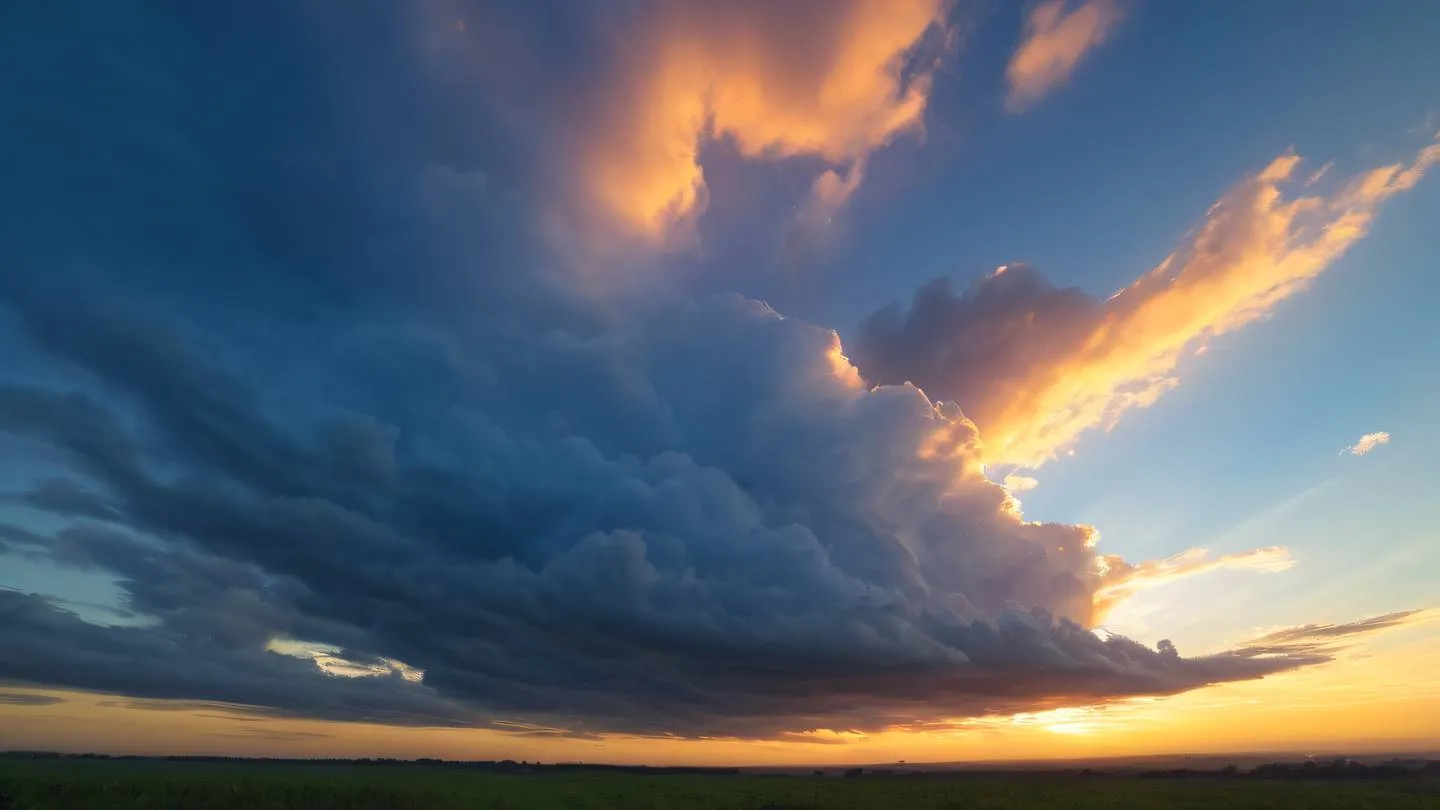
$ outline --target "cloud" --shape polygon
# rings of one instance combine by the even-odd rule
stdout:
[[[45,706],[54,705],[65,702],[64,698],[56,696],[32,692],[0,692],[0,706]]]
[[[1101,566],[1104,573],[1104,582],[1095,594],[1095,619],[1100,621],[1113,607],[1140,592],[1172,581],[1218,570],[1245,570],[1263,572],[1278,572],[1288,570],[1295,563],[1287,548],[1276,546],[1227,555],[1212,559],[1205,549],[1191,549],[1166,559],[1131,565],[1114,556],[1103,556]]]
[[[946,5],[942,0],[852,0],[777,4],[745,1],[723,4],[688,2],[658,4],[650,15],[624,28],[624,56],[597,86],[606,101],[579,128],[569,149],[580,158],[576,173],[586,196],[619,225],[651,243],[674,239],[705,208],[707,189],[698,151],[704,138],[729,139],[744,157],[754,159],[810,157],[835,166],[820,173],[801,218],[827,218],[853,194],[861,175],[858,162],[902,133],[921,131],[933,65],[913,60],[924,35],[942,22]]]
[[[1197,346],[1267,315],[1283,300],[1302,290],[1365,235],[1382,202],[1412,187],[1440,157],[1440,144],[1431,144],[1407,164],[1393,164],[1358,175],[1328,195],[1286,197],[1285,190],[1300,161],[1289,153],[1230,190],[1173,254],[1120,292],[1101,302],[1076,288],[1055,289],[1035,268],[1010,265],[958,292],[950,279],[936,279],[918,290],[908,311],[896,305],[883,308],[862,323],[848,350],[865,379],[876,384],[915,383],[936,400],[953,400],[979,428],[987,463],[1036,467],[1071,445],[1086,429],[1111,427],[1127,409],[1148,406],[1179,383],[1175,367]]]
[[[833,169],[827,169],[815,179],[786,238],[786,252],[792,258],[797,258],[805,252],[822,246],[827,236],[834,232],[834,222],[859,188],[864,172],[864,162],[863,157],[851,165],[843,177]]]
[[[1039,483],[1035,478],[1014,473],[1005,476],[1003,480],[1003,486],[1008,490],[1012,492],[1021,492],[1030,490],[1036,488]]]
[[[1313,624],[1277,630],[1246,642],[1238,648],[1245,653],[1261,655],[1277,652],[1281,654],[1294,654],[1298,652],[1319,651],[1332,655],[1370,634],[1432,621],[1437,617],[1437,611],[1421,609],[1395,612],[1347,623]]]
[[[735,296],[659,305],[596,337],[566,335],[473,343],[466,362],[503,386],[481,387],[401,432],[379,420],[339,415],[302,431],[278,422],[258,391],[190,352],[186,340],[112,312],[42,295],[11,295],[35,344],[102,384],[94,393],[9,384],[0,388],[0,429],[47,441],[73,457],[75,484],[45,487],[68,498],[31,500],[103,517],[112,528],[72,526],[45,541],[55,563],[114,573],[126,594],[125,607],[154,621],[143,626],[99,628],[36,596],[5,594],[0,678],[147,697],[237,703],[280,714],[438,725],[484,725],[519,720],[562,731],[760,737],[812,729],[875,729],[932,719],[1171,692],[1313,664],[1325,655],[1183,659],[1085,631],[1117,588],[1226,564],[1183,561],[1130,569],[1095,552],[1089,528],[1023,521],[1004,490],[983,477],[973,424],[909,386],[867,389],[843,360],[836,335]],[[545,397],[535,386],[563,380],[586,390],[584,400]],[[369,366],[362,376],[375,387],[415,370]],[[276,645],[276,639],[304,639],[315,655]],[[182,461],[189,472],[177,478],[157,471]],[[123,420],[103,400],[132,402]]]
[[[1066,83],[1085,56],[1105,41],[1125,15],[1120,0],[1086,0],[1077,4],[1064,0],[1049,0],[1033,8],[1026,21],[1024,36],[1006,68],[1007,95],[1004,107],[1011,112],[1020,112],[1034,105],[1052,90]]]
[[[252,711],[258,708],[271,715],[429,726],[477,726],[486,724],[477,714],[435,696],[432,690],[392,679],[332,677],[297,659],[244,647],[230,647],[160,629],[137,627],[103,627],[89,623],[37,596],[0,589],[0,612],[7,620],[0,634],[6,646],[0,653],[0,668],[10,680],[155,698],[224,701]]]
[[[1381,431],[1364,434],[1353,444],[1344,448],[1340,454],[1348,453],[1357,456],[1363,456],[1381,445],[1388,444],[1391,439],[1390,433]]]
[[[484,111],[463,71],[417,71],[411,44],[394,42],[397,4],[373,1],[358,12],[321,20],[216,17],[209,3],[163,13],[109,4],[72,15],[50,3],[21,5],[27,24],[0,28],[0,76],[55,76],[54,113],[15,133],[26,148],[0,152],[0,431],[44,452],[44,463],[8,471],[5,521],[44,515],[0,532],[6,553],[113,578],[127,622],[103,627],[48,596],[0,590],[0,680],[107,693],[181,711],[241,706],[257,714],[592,737],[601,733],[768,738],[815,729],[871,730],[1172,693],[1327,661],[1324,645],[1190,658],[1089,631],[1117,582],[1155,581],[1206,565],[1127,566],[1097,551],[1092,528],[1025,521],[1009,492],[986,478],[991,425],[910,385],[866,385],[833,332],[734,294],[694,298],[665,286],[601,305],[562,286],[510,209],[508,193],[526,185],[508,159],[550,155],[548,138],[575,138],[648,179],[652,130],[673,134],[671,111],[646,99],[690,99],[693,76],[723,73],[710,125],[747,155],[807,155],[840,171],[917,122],[922,96],[882,68],[929,24],[932,5],[756,6],[759,18],[733,17],[729,5],[674,5],[635,38],[623,41],[615,94],[593,96],[604,115],[511,138],[507,114]],[[1014,379],[999,364],[964,382],[983,399],[1010,394]],[[312,100],[339,75],[364,91],[317,109]],[[463,43],[492,30],[467,18],[463,37],[449,14],[437,30]],[[514,70],[524,95],[555,88]],[[1397,172],[1358,196],[1410,181]],[[576,171],[571,184],[588,195],[592,175]],[[478,132],[495,152],[470,150]]]

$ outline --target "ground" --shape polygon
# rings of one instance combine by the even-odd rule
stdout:
[[[689,776],[583,772],[510,775],[411,765],[384,767],[336,767],[313,765],[205,764],[154,762],[0,761],[0,810],[168,810],[293,809],[298,810],[431,810],[509,808],[584,810],[683,808],[698,810],[798,810],[802,808],[1209,808],[1440,808],[1440,779],[1327,782],[1273,781],[1260,779],[1100,777],[1037,775],[1024,777],[828,778],[756,776]]]

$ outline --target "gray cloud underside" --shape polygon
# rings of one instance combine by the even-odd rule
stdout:
[[[36,346],[88,373],[71,391],[19,384],[0,385],[0,428],[63,448],[73,472],[10,498],[78,522],[50,537],[8,528],[6,543],[64,565],[116,574],[131,610],[153,624],[101,628],[35,595],[0,593],[0,678],[141,696],[246,704],[285,714],[439,725],[523,721],[564,729],[755,737],[814,728],[875,728],[924,720],[1181,691],[1212,682],[1253,677],[1324,659],[1325,651],[1180,659],[1120,638],[1104,640],[1052,613],[1089,594],[1075,565],[1041,549],[1080,530],[1015,522],[1000,511],[1004,492],[984,481],[947,494],[954,470],[914,458],[915,434],[934,414],[915,388],[847,391],[822,362],[831,335],[736,297],[661,306],[623,333],[591,339],[554,334],[536,344],[494,340],[468,354],[467,399],[438,404],[409,430],[340,410],[305,427],[277,423],[259,392],[194,356],[179,337],[102,310],[48,298],[11,285],[9,297]],[[264,648],[276,636],[333,644],[358,661],[386,656],[425,670],[423,686],[401,678],[340,678]],[[552,379],[585,397],[542,394]],[[370,368],[377,386],[397,371]]]
[[[895,303],[879,309],[862,322],[846,349],[863,376],[874,384],[914,383],[937,400],[953,400],[983,427],[994,409],[1003,407],[1009,387],[1024,383],[1033,371],[1069,354],[1105,314],[1100,302],[1079,288],[1057,288],[1033,267],[1017,263],[959,290],[950,277],[935,278],[916,291],[908,308]]]
[[[35,693],[15,692],[0,692],[0,706],[6,705],[15,706],[47,706],[65,702],[63,698],[56,696]]]

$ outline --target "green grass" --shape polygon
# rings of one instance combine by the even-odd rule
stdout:
[[[802,808],[1192,808],[1440,808],[1440,783],[1433,780],[1317,783],[1206,779],[1184,780],[1045,776],[1023,779],[821,779],[778,777],[641,776],[613,773],[502,775],[417,766],[349,767],[141,762],[41,762],[0,762],[0,810],[227,810],[277,808],[302,810],[432,810],[508,808],[574,810],[682,808],[704,810],[798,810]]]

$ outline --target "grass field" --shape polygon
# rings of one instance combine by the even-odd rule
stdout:
[[[577,773],[510,776],[417,766],[386,768],[99,762],[0,762],[0,810],[219,810],[269,808],[304,810],[443,810],[479,808],[601,809],[690,808],[697,810],[797,810],[801,808],[1272,808],[1440,808],[1440,782],[1429,780],[1345,783],[1269,782],[1264,780],[1095,778],[1038,775],[1032,778],[824,779],[785,777],[640,776],[615,773]]]
[[[792,810],[831,807],[854,809],[973,807],[1272,807],[1350,807],[1372,809],[1440,806],[1440,784],[1433,780],[1401,780],[1366,783],[1276,783],[1258,780],[1157,780],[1111,777],[1088,778],[1039,775],[1029,778],[921,778],[914,780],[776,777],[703,777],[598,773],[499,775],[421,767],[369,768],[288,767],[284,765],[172,764],[149,762],[6,762],[0,765],[0,810],[167,810],[294,809],[301,810],[601,809]]]

